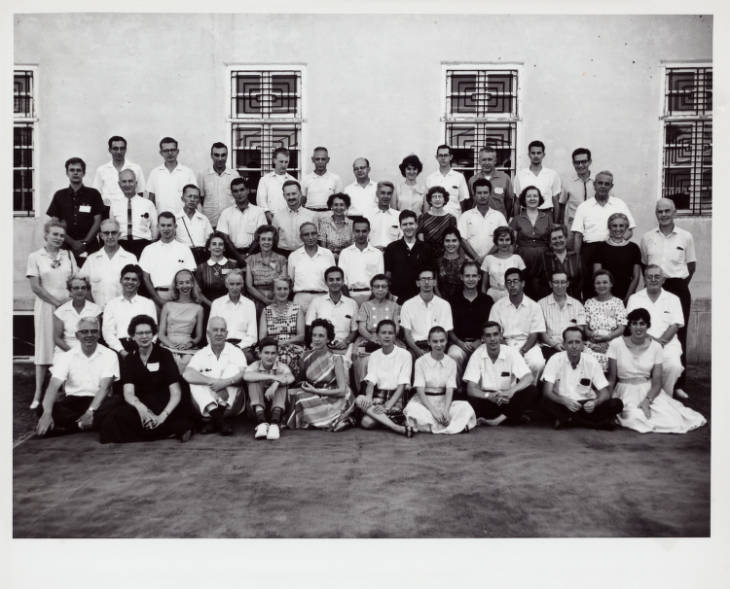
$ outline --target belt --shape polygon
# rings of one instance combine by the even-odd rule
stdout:
[[[426,390],[425,393],[428,396],[441,396],[445,395],[445,391],[442,390],[438,392],[436,390],[432,389],[430,390]]]
[[[313,290],[299,290],[301,291],[297,291],[293,294],[326,294],[327,291]]]
[[[636,378],[620,379],[619,379],[618,383],[629,384],[641,384],[649,382],[649,378],[635,377]]]
[[[156,291],[169,291],[170,289],[170,287],[154,287]]]
[[[368,286],[368,288],[350,288],[349,291],[352,292],[368,292],[371,290]]]
[[[307,206],[306,208],[309,210],[317,212],[325,212],[329,211],[329,209],[325,207],[326,208],[320,208]]]

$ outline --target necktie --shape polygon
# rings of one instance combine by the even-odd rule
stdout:
[[[132,216],[132,209],[131,198],[128,199],[127,214],[127,240],[131,241],[133,238],[133,233],[132,229],[133,225]]]
[[[590,179],[587,179],[583,181],[584,187],[584,201],[587,200],[588,196],[587,191],[587,184],[589,180]]]

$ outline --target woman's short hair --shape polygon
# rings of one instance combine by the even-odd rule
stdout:
[[[449,193],[444,187],[440,186],[433,186],[426,192],[426,200],[430,207],[433,196],[438,193],[442,194],[444,198],[444,204],[448,203],[449,199]]]
[[[67,290],[71,291],[71,285],[74,280],[79,280],[85,283],[87,289],[90,289],[90,282],[87,276],[75,274],[73,274],[66,280],[66,284]]]
[[[627,227],[627,229],[630,224],[630,222],[626,214],[625,214],[621,212],[615,212],[608,217],[607,222],[607,226],[610,226],[614,219],[618,218],[622,218],[626,223]]]
[[[208,250],[213,239],[218,238],[222,239],[224,246],[224,255],[229,258],[234,254],[230,250],[231,246],[230,239],[227,234],[216,230],[211,233],[208,237],[205,243],[205,249]]]
[[[130,322],[127,331],[129,337],[133,337],[136,331],[136,328],[140,325],[147,325],[151,328],[153,335],[157,334],[158,329],[155,320],[151,317],[147,315],[141,314],[133,317]]]
[[[201,290],[195,277],[195,275],[191,270],[183,268],[177,271],[174,276],[170,287],[171,291],[171,301],[179,301],[180,293],[176,283],[178,276],[182,273],[189,273],[192,281],[191,296],[192,300],[196,303],[201,303]]]
[[[44,234],[48,234],[52,227],[61,227],[65,232],[67,228],[67,224],[65,220],[60,219],[56,217],[51,217],[44,225]]]
[[[651,325],[651,320],[650,313],[644,308],[637,308],[630,311],[627,315],[627,323],[624,329],[624,335],[626,336],[630,335],[630,324],[637,321],[642,320],[646,323],[648,329]]]
[[[335,330],[333,324],[329,320],[322,318],[317,318],[312,321],[311,326],[309,332],[309,339],[311,344],[311,334],[316,327],[321,327],[325,329],[327,335],[327,339],[328,343],[333,341],[335,338]]]
[[[376,327],[375,333],[378,333],[380,331],[381,327],[389,325],[393,327],[394,331],[398,332],[397,331],[397,327],[395,323],[392,319],[384,319],[380,321],[379,321]]]
[[[507,226],[500,226],[495,229],[493,233],[493,242],[496,246],[500,237],[507,234],[510,238],[510,242],[514,245],[515,241],[515,236],[511,229]]]
[[[402,162],[398,166],[401,173],[404,178],[406,174],[405,171],[407,167],[411,166],[416,168],[419,175],[423,169],[423,165],[418,156],[414,154],[411,154],[403,158]]]
[[[437,325],[432,327],[431,327],[428,333],[427,340],[430,340],[430,338],[433,334],[440,333],[444,334],[446,337],[446,330],[442,327]]]
[[[351,205],[351,199],[349,195],[343,192],[337,192],[330,195],[327,200],[327,208],[331,209],[335,199],[341,199],[345,204],[348,209]]]
[[[615,285],[614,277],[611,271],[607,269],[601,268],[593,273],[592,278],[593,283],[595,283],[596,278],[602,275],[604,275],[608,277],[611,283],[611,285]]]
[[[261,250],[259,241],[261,236],[265,233],[272,233],[273,237],[273,247],[274,249],[278,248],[279,238],[279,233],[277,228],[271,225],[264,224],[255,229],[254,235],[249,252],[251,254],[260,252]]]
[[[527,192],[531,190],[536,190],[539,196],[539,202],[538,206],[542,205],[545,201],[545,200],[539,188],[533,185],[531,185],[524,188],[521,192],[519,196],[519,203],[521,207],[526,207],[525,200]]]
[[[377,274],[376,274],[371,278],[369,283],[371,287],[372,287],[375,282],[378,281],[386,281],[387,284],[390,289],[390,281],[386,274],[381,273]]]
[[[445,230],[445,231],[442,236],[442,242],[446,237],[450,235],[455,236],[460,243],[461,243],[462,237],[460,231],[455,227],[450,227]]]

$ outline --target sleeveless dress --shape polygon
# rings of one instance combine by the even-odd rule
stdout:
[[[297,334],[297,322],[300,306],[296,303],[290,302],[282,312],[273,305],[266,306],[263,313],[267,335],[276,338],[279,344],[278,353],[278,360],[288,366],[295,378],[299,378],[299,361],[304,349],[303,345],[295,343],[288,343],[291,338]]]
[[[662,347],[657,341],[651,341],[650,346],[638,354],[628,348],[623,337],[618,337],[610,342],[608,349],[608,357],[616,361],[618,381],[613,392],[613,397],[622,399],[624,410],[617,418],[621,426],[643,433],[685,433],[706,424],[706,419],[699,413],[689,408],[671,397],[662,389],[649,408],[651,415],[648,419],[639,407],[651,386],[651,371],[655,364],[662,364]]]
[[[523,270],[526,268],[525,263],[519,255],[513,254],[505,259],[492,254],[488,254],[482,263],[481,270],[489,275],[489,288],[487,293],[495,302],[507,295],[504,278],[504,274],[507,269],[514,267]]]
[[[626,325],[626,310],[621,299],[616,297],[612,297],[605,301],[600,301],[596,298],[591,298],[586,301],[584,306],[587,326],[599,335],[606,335],[621,325]],[[585,352],[591,355],[599,361],[604,372],[608,370],[608,358],[606,354],[608,348],[609,342],[592,343],[587,342],[585,348]]]
[[[196,320],[198,311],[203,307],[196,303],[180,303],[176,301],[169,301],[164,305],[168,307],[167,322],[167,337],[173,344],[180,344],[192,342],[193,336],[197,321]],[[171,352],[180,372],[184,371],[193,354],[197,351],[197,348],[193,348],[182,350],[171,348],[163,347]]]

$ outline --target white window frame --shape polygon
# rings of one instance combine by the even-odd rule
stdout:
[[[273,64],[249,63],[226,64],[225,95],[225,105],[227,136],[231,144],[229,149],[231,168],[238,169],[235,165],[235,147],[233,143],[233,130],[236,124],[243,123],[274,125],[279,124],[296,124],[300,125],[299,136],[299,156],[298,167],[292,175],[300,179],[304,172],[304,157],[306,146],[305,142],[307,122],[306,113],[307,106],[306,93],[306,65],[299,63]],[[232,73],[246,71],[257,72],[298,71],[300,75],[300,88],[299,109],[296,118],[289,115],[276,115],[269,118],[263,118],[257,115],[243,115],[234,117],[232,102]],[[265,169],[263,165],[264,157],[262,157],[261,176],[274,168]],[[256,186],[248,186],[255,194]],[[270,157],[271,153],[265,156]]]
[[[511,171],[518,169],[517,159],[522,151],[523,141],[522,125],[523,121],[522,112],[525,88],[524,73],[524,64],[520,62],[442,62],[442,68],[440,80],[441,85],[440,100],[440,107],[442,127],[442,137],[446,144],[447,130],[449,124],[484,122],[507,123],[514,123],[515,127],[514,156],[511,169],[507,170],[499,168],[511,175]],[[468,115],[449,115],[447,107],[447,71],[475,71],[473,70],[490,71],[506,71],[515,70],[517,74],[516,103],[516,115],[499,113],[483,117]],[[474,164],[473,169],[474,173],[479,173],[478,152],[474,156]],[[470,169],[459,166],[454,166],[455,168]]]
[[[13,130],[15,127],[15,123],[30,124],[32,127],[32,181],[33,185],[31,205],[31,211],[16,210],[13,203],[13,216],[20,218],[37,218],[40,214],[38,196],[39,192],[38,187],[39,152],[38,139],[38,126],[40,118],[39,109],[39,93],[38,66],[33,64],[15,64],[13,67],[13,76],[19,72],[30,72],[32,75],[32,115],[29,117],[16,116],[13,113]],[[14,196],[14,177],[13,179],[13,198]],[[15,146],[13,142],[13,158]]]
[[[667,76],[668,70],[680,68],[712,68],[714,77],[714,68],[712,60],[708,59],[692,61],[662,61],[658,67],[659,90],[658,121],[658,140],[660,147],[658,151],[657,170],[657,200],[663,198],[664,188],[665,126],[667,122],[673,122],[707,120],[713,121],[713,112],[708,115],[666,115],[666,93],[668,80]],[[711,218],[713,213],[696,213],[686,209],[677,210],[678,216],[694,218]],[[716,91],[713,83],[713,98]],[[713,144],[715,139],[713,130]],[[713,191],[713,202],[714,200],[714,189]]]

